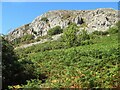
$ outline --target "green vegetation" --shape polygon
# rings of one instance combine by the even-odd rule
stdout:
[[[119,29],[117,26],[115,26],[110,28],[109,29],[109,33],[112,34],[118,33]]]
[[[111,34],[115,34],[119,32],[120,24],[120,20],[117,24],[116,22],[116,25],[112,27],[111,27],[106,31],[94,31],[93,34],[98,35],[104,35]]]
[[[34,38],[34,36],[30,34],[27,34],[23,36],[24,37],[14,39],[12,42],[13,45],[25,44],[26,43],[31,43]]]
[[[48,33],[47,31],[48,35],[54,35],[59,34],[63,32],[63,28],[62,30],[60,26],[57,26],[53,28],[49,30],[48,29]]]
[[[41,18],[41,22],[42,21],[48,22],[49,20],[46,18],[48,17],[45,17]]]
[[[78,36],[78,43],[80,43],[80,44],[85,41],[87,40],[88,42],[90,40],[90,36],[87,32],[86,30],[82,30]]]
[[[64,42],[65,41],[67,44],[67,46],[72,47],[72,46],[76,46],[77,42],[77,35],[76,35],[79,30],[78,31],[78,26],[77,25],[72,23],[73,24],[71,24],[64,30],[62,38]]]
[[[51,36],[47,35],[43,36],[36,37],[38,38],[33,41],[41,41],[43,39],[48,39],[53,38]]]
[[[23,82],[19,82],[19,79],[14,79],[18,82],[15,84],[7,84],[7,86],[10,85],[9,88],[61,88],[120,88],[120,74],[119,76],[120,68],[120,61],[118,58],[120,57],[119,53],[120,53],[118,45],[118,32],[112,33],[108,31],[107,34],[102,35],[104,34],[100,34],[104,32],[102,32],[96,31],[98,32],[93,32],[92,34],[88,34],[86,30],[82,30],[79,34],[79,27],[75,24],[71,24],[64,30],[63,34],[62,39],[57,41],[50,41],[45,43],[32,46],[27,48],[19,49],[15,50],[14,52],[16,53],[17,59],[16,59],[22,69],[15,68],[23,74],[21,74],[17,71],[16,74],[12,73],[13,76],[17,74]],[[110,37],[106,35],[110,33]],[[7,55],[5,51],[3,55]],[[9,58],[4,61],[9,61]],[[12,56],[11,59],[12,61]]]
[[[13,50],[13,48],[12,44],[11,44],[6,40],[2,37],[2,80],[3,84],[2,88],[3,90],[8,89],[8,87],[10,84],[12,89],[13,88],[12,85],[25,84],[26,84],[26,80],[34,79],[38,79],[42,81],[42,79],[46,78],[46,76],[45,75],[41,73],[40,75],[40,73],[38,74],[35,69],[38,66],[36,65],[32,62],[28,60],[25,58],[21,58],[17,57],[17,56]]]
[[[33,39],[35,37],[33,35],[27,34],[28,35],[24,35],[21,39],[21,43],[22,42],[28,41]]]
[[[119,73],[120,69],[119,64],[120,66],[120,61],[118,60],[119,54],[118,45],[118,41],[117,43],[118,38],[116,35],[116,34],[109,37],[105,36],[101,38],[98,38],[94,40],[95,44],[90,45],[86,45],[82,46],[74,47],[67,49],[55,49],[43,51],[33,52],[32,50],[32,52],[28,54],[26,53],[23,54],[27,56],[21,56],[21,58],[27,57],[26,58],[29,60],[36,64],[37,64],[38,67],[36,68],[38,73],[41,72],[45,74],[48,78],[46,79],[44,83],[39,83],[39,80],[32,82],[30,80],[29,84],[30,82],[32,83],[26,86],[33,85],[34,88],[34,86],[35,82],[37,86],[36,87],[46,88],[45,87],[55,88],[59,88],[63,87],[68,88],[72,87],[81,88],[86,88],[84,87],[91,88],[113,88],[118,87],[120,83]],[[19,55],[20,55],[20,51],[19,50]],[[21,53],[25,52],[22,50],[24,52],[21,52]]]
[[[93,34],[98,35],[106,35],[110,33],[107,31],[94,31]]]
[[[31,53],[42,52],[52,50],[65,48],[69,48],[68,47],[65,42],[51,41],[53,42],[47,42],[40,44],[29,47],[25,49],[24,48],[22,49],[17,49],[16,54],[17,52],[20,56],[23,55],[30,54]]]
[[[79,45],[83,45],[88,44],[86,45],[91,44],[93,43],[91,39],[90,41],[90,36],[87,32],[86,30],[82,30],[79,34],[77,34],[79,30],[79,27],[75,24],[73,23],[71,24],[64,30],[62,38],[64,42],[66,42],[68,47],[79,46]]]
[[[13,78],[16,78],[11,75],[13,75],[17,72],[15,71],[20,69],[17,68],[17,64],[16,61],[17,59],[14,52],[13,53],[13,48],[11,44],[7,43],[9,42],[7,41],[3,38],[2,39],[2,76],[3,74],[2,80],[3,84],[3,88],[6,88],[10,82],[11,81],[13,81]]]

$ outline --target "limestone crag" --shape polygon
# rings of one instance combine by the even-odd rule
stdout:
[[[9,33],[7,37],[8,37],[9,40],[14,40],[16,38],[22,37],[23,35],[28,34],[33,34],[35,37],[47,35],[47,31],[52,28],[56,26],[61,26],[61,28],[65,28],[66,27],[71,23],[75,23],[80,26],[81,25],[83,26],[84,24],[84,28],[89,32],[92,32],[96,30],[99,30],[104,31],[108,29],[110,27],[115,25],[115,24],[118,20],[118,11],[113,9],[107,8],[99,8],[101,9],[91,10],[55,10],[47,12],[44,14],[40,16],[39,16],[36,18],[30,23],[20,27],[16,29]]]

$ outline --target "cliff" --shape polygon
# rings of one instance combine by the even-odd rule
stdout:
[[[118,23],[118,11],[113,9],[107,8],[98,8],[100,9],[92,10],[55,10],[47,12],[40,16],[39,16],[32,21],[31,23],[27,24],[24,25],[15,29],[7,35],[8,40],[12,41],[13,40],[16,38],[22,37],[23,36],[27,34],[31,34],[35,36],[35,37],[47,35],[47,31],[52,28],[56,26],[61,26],[61,28],[65,28],[66,27],[71,23],[76,23],[78,26],[83,25],[84,25],[84,27],[88,32],[92,32],[96,30],[99,30],[104,31],[108,29],[110,27],[114,26],[117,21]]]

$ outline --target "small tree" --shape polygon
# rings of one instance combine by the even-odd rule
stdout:
[[[35,70],[36,64],[35,66],[33,62],[26,59],[27,58],[21,59],[19,59],[20,57],[16,55],[13,49],[14,49],[10,42],[6,40],[2,37],[0,37],[0,38],[2,41],[1,45],[2,43],[2,84],[3,82],[2,86],[3,84],[2,89],[4,90],[8,89],[8,86],[12,86],[18,84],[22,84],[20,83],[24,84],[26,81],[27,80],[33,79],[37,78],[42,79],[46,76],[42,77],[44,76],[40,74],[36,74]]]
[[[2,40],[2,73],[3,71],[2,75],[3,89],[7,88],[8,85],[12,85],[13,84],[15,79],[16,79],[16,74],[19,70],[20,67],[17,61],[17,58],[13,50],[13,48],[11,44],[2,37],[1,36]]]
[[[89,43],[89,41],[85,42],[83,41],[90,40],[90,36],[84,28],[79,35],[78,34],[77,39],[78,45],[80,45],[84,42],[85,43]]]
[[[77,38],[76,34],[78,30],[78,26],[75,24],[73,23],[71,24],[64,30],[62,38],[63,38],[63,41],[65,41],[69,47],[76,46],[77,44]]]

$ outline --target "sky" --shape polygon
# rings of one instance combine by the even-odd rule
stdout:
[[[0,0],[3,2],[119,2],[119,0]]]
[[[32,22],[36,17],[41,15],[42,14],[43,14],[48,11],[53,10],[88,10],[100,8],[109,8],[118,9],[118,3],[116,2],[2,2],[2,4],[0,2],[0,8],[1,6],[2,5],[2,25],[0,21],[0,29],[2,26],[2,31],[0,33],[5,34],[6,34],[10,31],[11,31],[16,28],[28,23]]]

